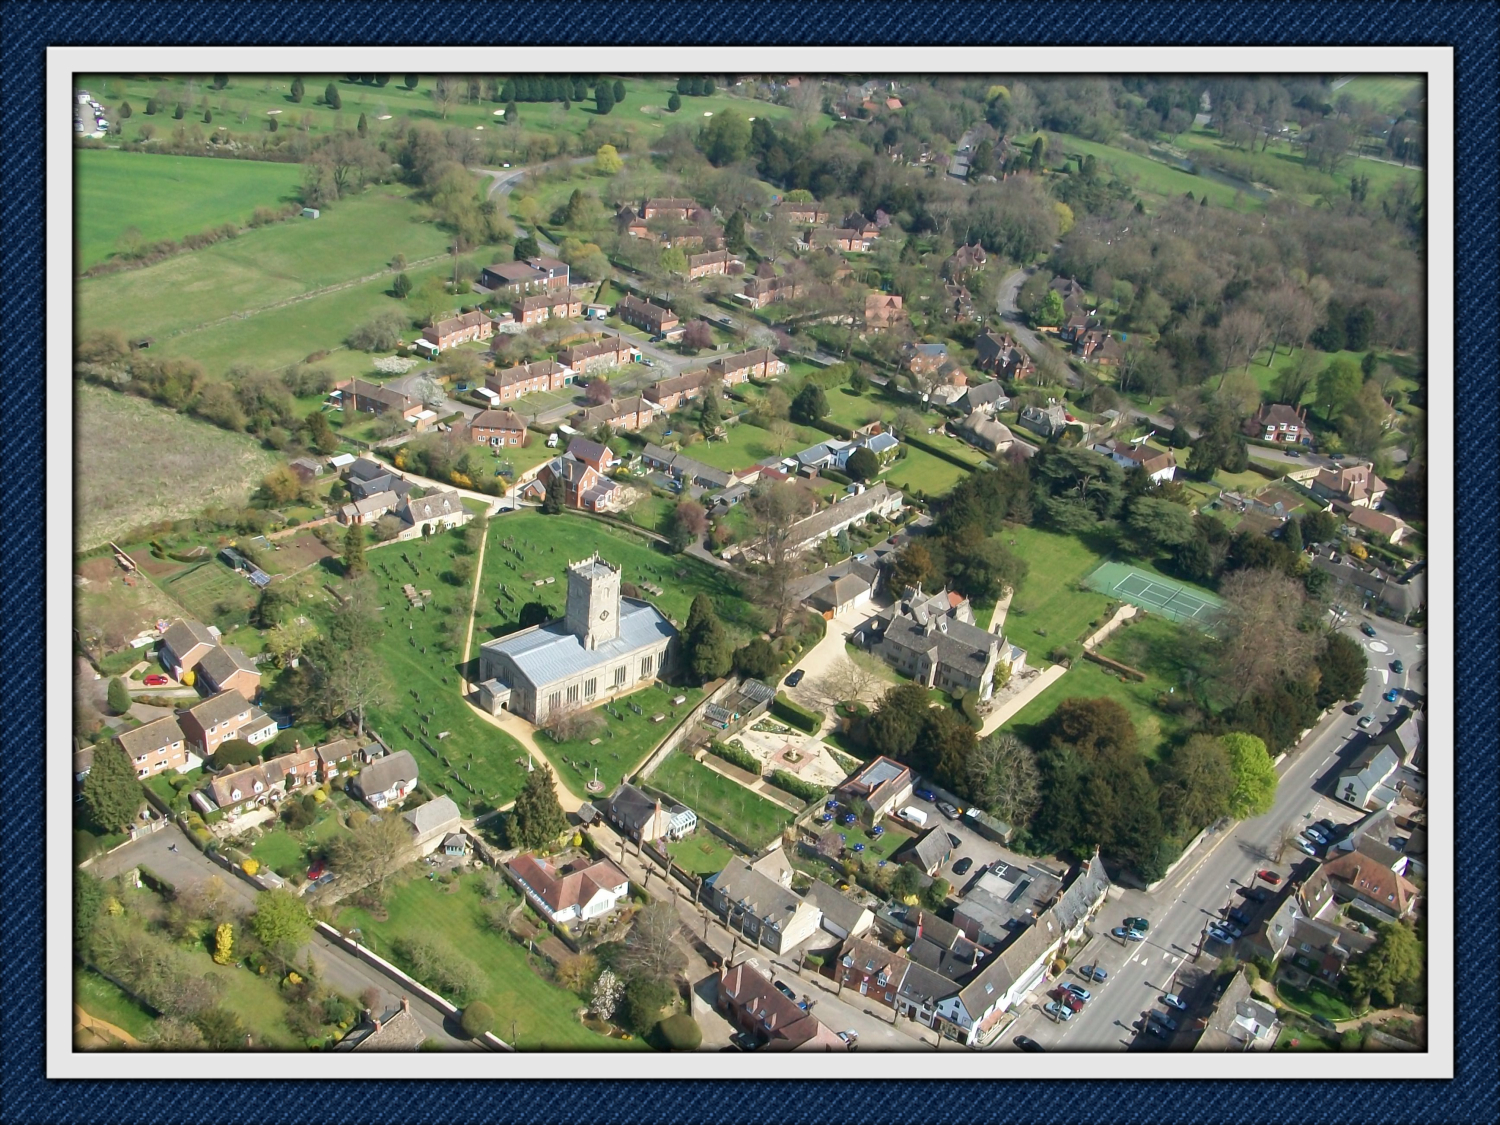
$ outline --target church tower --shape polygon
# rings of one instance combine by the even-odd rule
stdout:
[[[620,571],[596,556],[569,566],[565,621],[566,630],[581,639],[585,648],[591,650],[618,637],[620,608]]]

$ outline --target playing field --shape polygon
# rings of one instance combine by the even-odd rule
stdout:
[[[1084,580],[1092,587],[1122,600],[1180,622],[1191,622],[1203,628],[1209,628],[1223,603],[1209,593],[1124,564],[1105,562]]]

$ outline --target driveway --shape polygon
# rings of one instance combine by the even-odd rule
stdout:
[[[849,633],[875,613],[878,607],[871,602],[828,620],[825,636],[794,666],[805,674],[796,687],[782,687],[789,697],[799,704],[819,713],[827,712],[829,702],[822,690],[821,681],[835,665],[846,656],[846,639]],[[822,729],[827,729],[837,721],[830,713]]]

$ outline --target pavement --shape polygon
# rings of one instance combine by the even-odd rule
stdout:
[[[1357,753],[1364,740],[1354,717],[1339,707],[1323,719],[1301,745],[1289,752],[1279,765],[1280,782],[1273,808],[1266,815],[1230,824],[1223,832],[1210,834],[1176,871],[1152,892],[1116,887],[1096,923],[1099,933],[1073,964],[1082,965],[1097,959],[1111,975],[1103,985],[1089,985],[1094,997],[1080,1014],[1066,1023],[1055,1023],[1041,1011],[1050,984],[1040,985],[997,1047],[1010,1048],[1015,1034],[1026,1034],[1045,1046],[1073,1049],[1160,1049],[1164,1044],[1156,1037],[1137,1033],[1137,1026],[1163,993],[1176,988],[1191,1005],[1182,1026],[1206,1014],[1208,986],[1194,984],[1197,975],[1214,967],[1225,946],[1200,947],[1208,921],[1241,899],[1237,891],[1251,884],[1258,870],[1271,869],[1285,877],[1304,854],[1290,847],[1278,861],[1283,833],[1332,812],[1334,820],[1353,820],[1358,812],[1332,799],[1327,792],[1343,761]],[[1369,639],[1357,630],[1362,619],[1354,618],[1342,630],[1365,646],[1371,661],[1361,714],[1376,713],[1383,724],[1397,705],[1383,702],[1380,695],[1393,686],[1412,696],[1425,693],[1425,633],[1382,619],[1368,619],[1377,635]],[[1122,942],[1108,934],[1128,916],[1146,917],[1152,925],[1143,943]],[[1402,658],[1407,671],[1398,677],[1389,671],[1389,661]]]

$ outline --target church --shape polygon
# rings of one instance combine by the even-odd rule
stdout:
[[[667,673],[677,630],[662,613],[646,601],[621,597],[621,571],[596,556],[568,566],[565,617],[484,643],[480,650],[479,705],[493,715],[507,709],[540,727],[557,712],[590,708]]]

